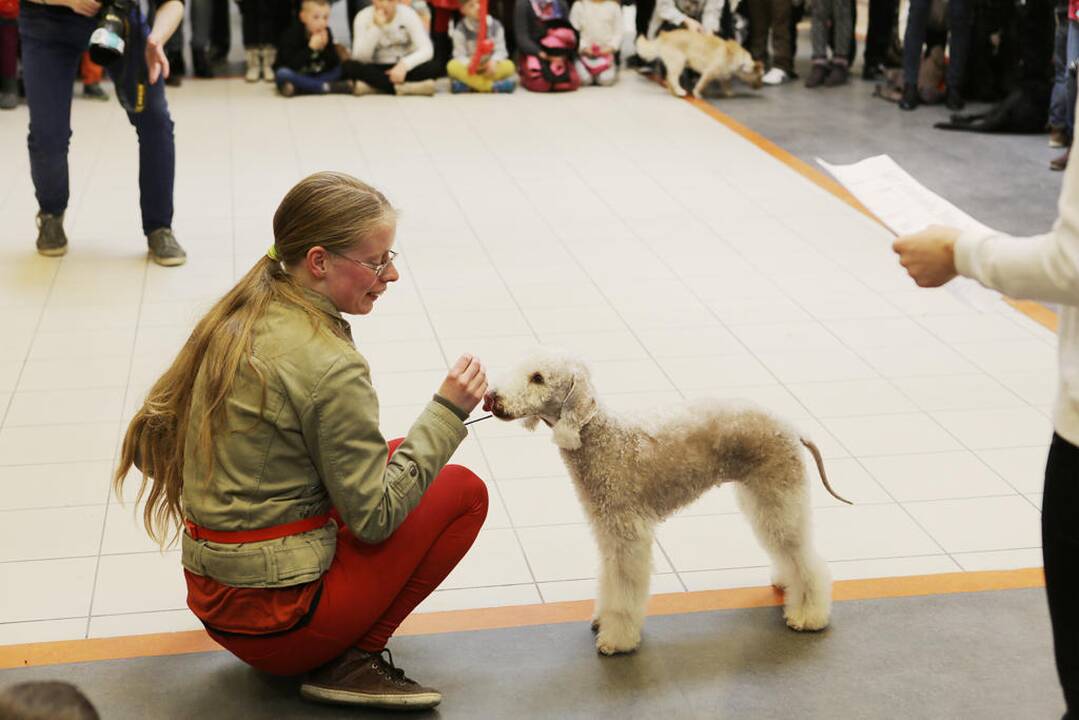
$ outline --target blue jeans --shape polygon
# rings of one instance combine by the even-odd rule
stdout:
[[[1079,22],[1068,20],[1067,27],[1066,59],[1068,68],[1079,60]],[[1066,83],[1067,92],[1065,101],[1067,112],[1067,129],[1070,136],[1074,134],[1077,97],[1076,96],[1076,77],[1070,77]]]
[[[972,0],[948,0],[948,51],[949,59],[946,75],[947,86],[957,91],[961,90],[972,30],[971,8],[973,4]],[[925,43],[931,0],[910,0],[908,20],[903,45],[903,67],[905,84],[917,85],[918,76]]]
[[[72,132],[70,122],[73,87],[81,55],[88,47],[90,36],[96,26],[96,20],[34,3],[22,3],[19,18],[25,88],[30,114],[28,142],[32,178],[40,211],[56,215],[65,212],[69,198],[68,148]],[[156,229],[171,226],[173,214],[173,191],[175,175],[175,151],[173,125],[166,102],[163,79],[147,88],[144,111],[127,115],[138,136],[140,165],[139,181],[143,231],[147,234]]]
[[[276,83],[279,88],[286,81],[290,83],[296,88],[296,94],[322,94],[326,93],[325,84],[339,80],[341,76],[341,67],[337,66],[331,70],[315,75],[309,75],[295,71],[289,68],[279,68],[275,74]]]
[[[1054,128],[1065,128],[1068,123],[1067,92],[1067,43],[1068,29],[1067,6],[1058,6],[1055,11],[1054,63],[1054,83],[1052,88],[1048,121],[1050,126]]]

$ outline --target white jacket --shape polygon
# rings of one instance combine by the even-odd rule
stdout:
[[[584,49],[595,45],[613,50],[617,53],[621,49],[624,32],[622,9],[620,4],[614,0],[604,0],[600,3],[593,0],[577,0],[570,9],[569,21],[580,33],[580,47]]]
[[[1018,238],[990,231],[968,232],[960,236],[955,246],[955,263],[959,273],[1012,297],[1036,300],[1061,305],[1058,332],[1059,379],[1054,414],[1055,431],[1073,445],[1079,445],[1079,161],[1068,164],[1058,205],[1059,216],[1050,233],[1026,238]]]

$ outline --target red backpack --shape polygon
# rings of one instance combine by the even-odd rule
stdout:
[[[565,19],[554,19],[546,22],[546,35],[539,41],[549,59],[545,60],[536,55],[524,55],[520,72],[522,86],[533,92],[556,92],[575,91],[580,85],[580,79],[577,73],[574,62],[578,45],[578,35],[576,29]]]

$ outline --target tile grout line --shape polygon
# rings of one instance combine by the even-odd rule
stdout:
[[[412,133],[417,145],[422,149],[427,160],[434,170],[435,174],[449,190],[449,195],[453,198],[477,244],[487,257],[503,285],[513,299],[518,311],[535,338],[539,338],[532,324],[522,310],[510,287],[491,258],[490,254],[468,214],[463,207],[451,184],[447,180],[443,172],[434,161],[431,151],[425,144],[421,135],[411,121],[411,116],[405,115],[405,123]],[[522,558],[532,580],[532,584],[539,598],[543,600],[534,569],[509,509],[496,482],[495,487],[502,508],[510,522],[512,531]],[[442,338],[438,336],[434,323],[422,293],[417,285],[416,292],[447,367],[449,367],[449,361]],[[476,433],[476,440],[481,456],[494,477],[494,472],[480,436]]]

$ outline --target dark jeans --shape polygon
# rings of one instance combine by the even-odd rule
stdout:
[[[293,85],[297,94],[324,94],[326,90],[326,84],[340,79],[342,67],[338,66],[329,71],[314,75],[305,74],[288,68],[280,68],[275,72],[276,83],[278,87],[287,82]]]
[[[1044,567],[1049,608],[1052,624],[1056,662],[1068,710],[1067,717],[1074,717],[1079,710],[1079,617],[1075,613],[1079,600],[1079,449],[1054,433],[1048,457],[1042,506],[1042,534]]]
[[[342,64],[342,79],[359,80],[384,93],[395,93],[394,86],[385,73],[395,66],[387,64],[363,63],[351,60]],[[439,68],[433,59],[414,68],[406,76],[405,82],[413,82],[436,79],[439,75]]]
[[[962,86],[971,35],[971,0],[949,0],[948,5],[949,49],[949,59],[946,78],[948,87],[958,91]],[[909,84],[916,85],[925,43],[931,0],[911,0],[906,31],[903,46],[903,61],[904,81]]]
[[[70,118],[74,82],[82,53],[87,49],[90,36],[97,23],[93,19],[31,3],[21,3],[19,22],[24,78],[30,117],[28,142],[32,177],[39,206],[44,213],[59,214],[66,210],[69,197],[68,148],[71,135]],[[147,88],[144,110],[140,113],[129,113],[128,117],[138,135],[140,168],[139,179],[143,231],[147,234],[156,229],[171,226],[173,214],[173,191],[175,175],[175,152],[173,126],[166,101],[163,78]]]
[[[655,7],[655,0],[635,0],[636,14],[635,23],[637,36],[646,36],[647,32]]]
[[[899,0],[869,0],[869,19],[865,45],[864,62],[866,66],[880,66],[884,63],[891,45],[898,12]]]

